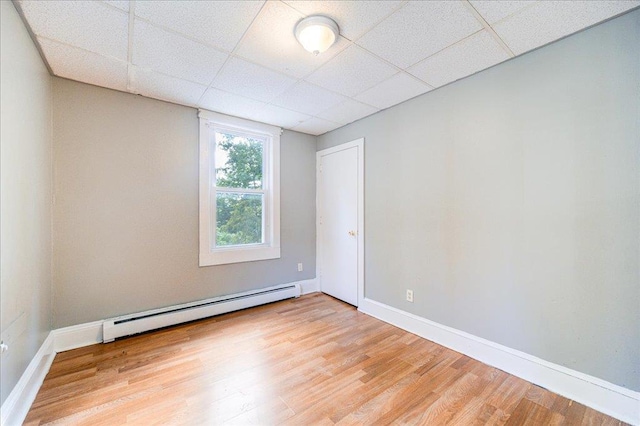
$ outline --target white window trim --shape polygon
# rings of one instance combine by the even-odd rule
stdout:
[[[280,137],[282,129],[278,127],[204,110],[199,110],[200,129],[199,136],[199,266],[208,266],[262,260],[280,258]],[[215,125],[240,132],[257,134],[266,137],[269,145],[265,151],[265,162],[269,172],[265,167],[266,177],[263,183],[265,191],[265,216],[268,222],[264,224],[263,229],[265,242],[262,244],[213,248],[213,233],[215,229],[215,211],[212,207],[212,190],[215,177],[215,170],[212,164],[213,155],[211,141],[212,129]]]

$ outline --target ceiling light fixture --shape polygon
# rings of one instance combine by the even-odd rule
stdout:
[[[325,51],[335,43],[339,34],[339,28],[335,21],[325,16],[316,15],[310,16],[302,20],[296,25],[295,32],[295,36],[302,46],[308,51],[316,55]]]

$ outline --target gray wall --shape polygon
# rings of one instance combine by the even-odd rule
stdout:
[[[0,223],[1,246],[0,251],[0,321],[3,341],[9,345],[9,351],[0,356],[0,403],[4,402],[51,329],[51,210],[52,145],[51,126],[51,78],[12,3],[3,0],[0,4],[1,29],[0,42],[0,101],[1,105],[0,120],[1,194]]]
[[[318,150],[359,138],[365,137],[365,269],[366,297],[637,391],[640,387],[640,123],[640,11],[636,11],[319,137]],[[415,304],[404,301],[406,288],[414,289]]]
[[[54,210],[54,327],[61,327],[159,307],[315,277],[315,137],[287,131],[281,136],[281,259],[198,268],[198,117],[195,109],[92,86],[54,77],[54,158],[56,203]],[[304,272],[297,272],[297,262],[304,263]]]

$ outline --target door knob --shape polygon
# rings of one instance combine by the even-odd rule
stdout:
[[[356,236],[356,231],[355,231],[352,230],[347,233],[351,236]]]

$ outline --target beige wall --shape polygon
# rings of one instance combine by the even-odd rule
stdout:
[[[0,358],[0,403],[4,402],[51,329],[51,179],[52,175],[51,98],[51,78],[12,3],[3,0],[0,4],[1,29],[0,66],[0,129],[1,185],[0,232],[1,238],[0,259],[0,316],[2,339],[10,347]]]
[[[56,328],[164,306],[315,277],[315,137],[285,130],[281,140],[281,259],[198,268],[198,117],[195,109],[61,79],[54,77],[54,159],[56,204],[54,210],[54,324]],[[304,263],[304,272],[297,272],[297,262]]]
[[[365,137],[365,284],[366,297],[640,392],[640,49],[640,9],[317,138],[319,149]],[[413,288],[415,303],[405,302],[406,288]]]

